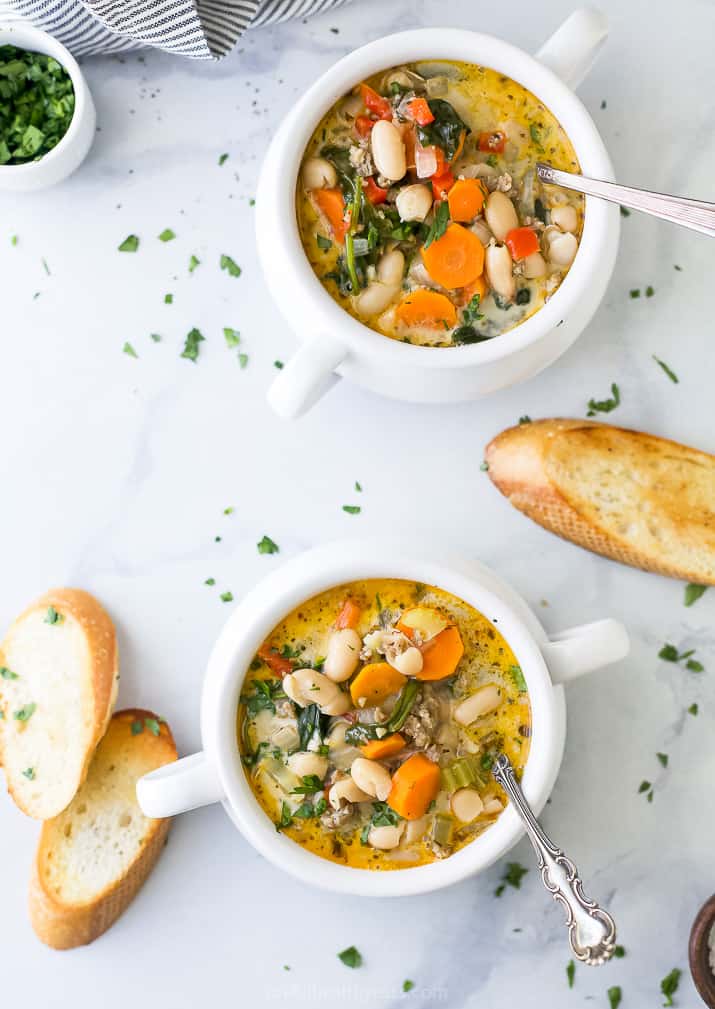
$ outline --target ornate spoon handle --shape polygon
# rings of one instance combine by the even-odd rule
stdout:
[[[555,169],[544,163],[538,162],[536,166],[537,175],[542,182],[558,185],[562,187],[617,203],[624,207],[637,210],[680,225],[715,238],[715,204],[703,201],[652,192],[605,181],[597,180]]]
[[[570,945],[575,958],[589,965],[600,965],[611,958],[615,949],[616,928],[612,916],[583,894],[583,885],[575,865],[548,837],[536,819],[516,779],[513,767],[506,755],[499,755],[495,760],[492,771],[494,777],[507,793],[525,828],[537,856],[543,882],[546,888],[565,910]]]

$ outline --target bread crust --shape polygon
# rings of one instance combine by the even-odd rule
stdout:
[[[487,447],[485,456],[491,480],[516,508],[547,530],[590,551],[631,566],[688,582],[710,585],[715,584],[715,558],[710,556],[708,547],[704,543],[700,563],[685,564],[667,556],[656,556],[639,548],[624,535],[620,536],[601,528],[578,510],[550,479],[545,467],[545,456],[551,439],[564,432],[595,428],[642,439],[645,447],[653,447],[678,456],[698,460],[715,471],[715,457],[670,440],[638,432],[586,420],[564,419],[544,419],[508,429],[496,436]]]
[[[171,824],[171,819],[151,820],[151,826],[144,836],[140,850],[123,876],[86,902],[69,904],[61,901],[51,893],[42,868],[43,854],[51,843],[54,821],[48,821],[43,825],[33,865],[29,891],[29,912],[32,926],[40,941],[57,950],[69,949],[88,944],[103,934],[117,920],[130,904],[151,872],[164,847]],[[157,768],[177,759],[176,745],[168,725],[161,720],[158,737],[146,731],[135,737],[137,746],[149,747],[156,758],[152,762]],[[159,719],[153,712],[141,709],[126,709],[115,714],[111,721],[116,726],[130,725],[136,720]]]
[[[73,588],[57,588],[48,591],[24,610],[14,622],[6,636],[31,613],[37,611],[46,611],[51,606],[61,614],[69,614],[82,628],[88,643],[90,658],[90,684],[93,700],[93,718],[94,730],[87,747],[80,775],[76,783],[75,794],[85,779],[97,745],[106,732],[117,697],[119,674],[118,648],[115,627],[110,617],[100,602],[93,596],[84,590]],[[24,803],[22,796],[12,780],[7,779],[7,789],[14,802],[27,816],[41,819],[41,814]],[[0,767],[4,762],[4,736],[0,731]],[[0,659],[2,659],[2,648],[0,644]]]

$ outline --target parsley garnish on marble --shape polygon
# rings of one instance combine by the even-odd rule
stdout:
[[[273,362],[274,367],[278,370],[282,370],[284,367],[284,362],[278,359]]]
[[[24,777],[31,781],[35,780],[36,774],[34,767],[29,767],[21,772]]]
[[[220,269],[226,271],[232,277],[240,277],[241,273],[241,269],[231,257],[225,254],[221,254],[220,259]]]
[[[662,360],[654,354],[652,354],[653,359],[660,367],[670,380],[675,384],[679,383],[679,378],[669,366]]]
[[[62,623],[64,620],[64,616],[57,611],[53,606],[49,606],[43,622],[52,625],[56,625]]]
[[[662,993],[665,997],[664,1007],[672,1007],[674,1004],[672,996],[677,991],[682,972],[679,968],[675,968],[661,981],[660,988]]]
[[[402,991],[406,993],[412,990],[415,986],[415,982],[409,979],[404,979],[402,987]]]
[[[188,271],[190,274],[193,273],[196,268],[202,262],[193,254],[192,254],[189,261]]]
[[[180,356],[189,360],[195,363],[199,355],[200,345],[205,339],[198,329],[194,326],[186,336],[184,348]]]
[[[216,582],[215,578],[211,577],[208,577],[204,582],[205,585],[210,586],[215,586]]]
[[[220,597],[221,601],[226,602],[232,602],[234,598],[231,591],[226,591],[221,593]]]
[[[124,342],[123,353],[129,356],[134,358],[138,358],[138,354],[130,342]]]
[[[221,166],[225,163],[229,156],[229,154],[228,153],[224,153],[219,156],[218,163],[218,165]]]
[[[698,660],[691,658],[695,653],[695,649],[690,649],[680,653],[676,647],[670,643],[666,643],[658,653],[658,657],[663,660],[675,663],[685,662],[686,667],[689,671],[699,673],[704,671],[704,666]]]
[[[165,228],[158,236],[159,240],[165,243],[174,240],[176,236],[175,232],[170,228]]]
[[[172,304],[173,302],[173,294],[167,292],[164,296],[164,303],[167,304]]]
[[[257,549],[260,554],[273,554],[279,552],[279,547],[271,538],[266,535],[265,534],[257,544]]]
[[[347,513],[352,515],[356,515],[361,513],[361,506],[353,505],[343,505],[342,510]]]
[[[607,991],[607,997],[608,995],[610,1009],[618,1009],[622,999],[622,991],[620,986],[612,986]]]
[[[529,870],[516,862],[509,862],[506,867],[502,881],[495,891],[495,896],[500,897],[506,889],[507,885],[516,889],[520,889],[522,878]]]
[[[3,665],[0,669],[0,678],[7,680],[15,680],[19,678],[18,674],[17,674],[8,668]]]
[[[647,780],[643,780],[640,784],[638,790],[638,794],[647,793],[646,797],[648,802],[653,802],[653,788],[651,782]]]
[[[567,979],[569,988],[573,988],[575,975],[575,964],[573,960],[570,960],[567,965],[566,970]]]
[[[615,383],[611,383],[611,389],[612,397],[607,399],[601,400],[590,399],[587,405],[588,409],[587,416],[595,416],[596,413],[607,413],[611,412],[619,406],[621,402],[619,386]]]
[[[13,718],[18,721],[24,723],[28,722],[31,717],[34,713],[37,707],[36,703],[32,702],[27,704],[26,704],[13,713]]]
[[[227,347],[231,349],[237,347],[240,342],[240,332],[230,327],[224,327],[223,332]]]
[[[123,252],[129,252],[133,253],[137,251],[139,246],[139,240],[138,236],[131,234],[125,238],[123,242],[118,247],[118,251]]]
[[[698,703],[694,703],[689,706],[687,710],[689,714],[693,716],[697,716],[699,711]]]
[[[695,602],[701,598],[707,590],[707,586],[693,583],[690,583],[686,585],[684,592],[684,605],[688,607],[692,606]]]
[[[667,768],[669,760],[669,755],[661,752],[657,752],[656,756],[662,767]]]
[[[352,968],[357,968],[361,966],[363,962],[362,956],[355,946],[350,946],[337,954],[338,957],[345,966]]]

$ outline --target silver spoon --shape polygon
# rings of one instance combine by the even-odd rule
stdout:
[[[584,895],[582,882],[575,864],[549,839],[536,819],[516,779],[514,769],[508,758],[502,754],[495,759],[492,769],[493,776],[506,792],[514,808],[522,821],[536,853],[543,883],[553,898],[564,906],[571,950],[576,958],[587,965],[601,965],[612,957],[615,950],[616,928],[613,918],[597,904]]]
[[[715,204],[707,202],[622,186],[615,183],[592,179],[579,175],[555,169],[545,163],[536,162],[536,174],[541,181],[619,204],[624,207],[646,213],[715,238]]]

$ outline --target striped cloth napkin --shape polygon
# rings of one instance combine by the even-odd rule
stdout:
[[[0,0],[0,18],[27,20],[37,27],[47,31],[66,45],[75,56],[100,53],[115,53],[149,46],[194,59],[216,59],[226,55],[247,29],[276,23],[292,18],[314,15],[341,5],[346,0]]]

